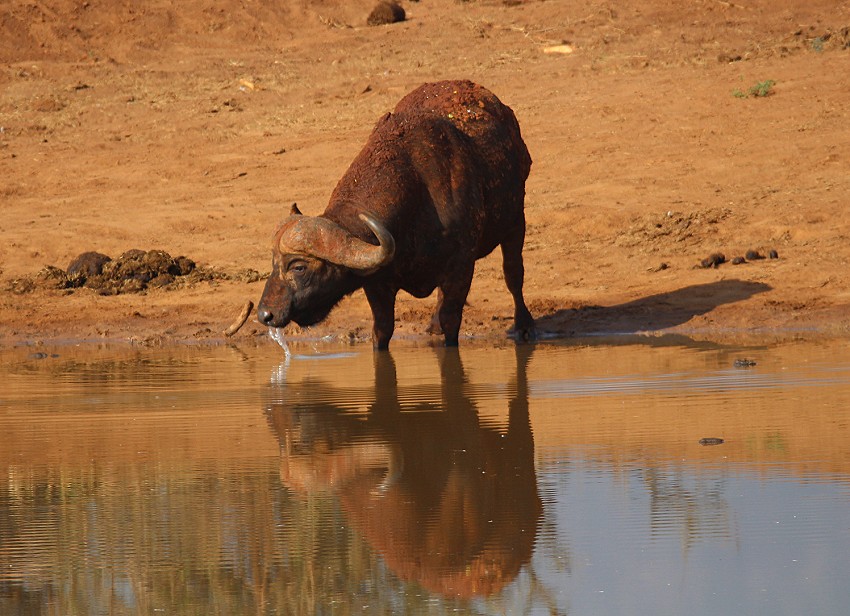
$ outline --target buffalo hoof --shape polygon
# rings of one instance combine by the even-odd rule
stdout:
[[[509,336],[518,342],[531,342],[537,340],[537,333],[534,324],[530,326],[517,328],[513,328],[508,331]]]

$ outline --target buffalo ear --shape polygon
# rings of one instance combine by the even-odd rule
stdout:
[[[297,205],[297,203],[293,203],[291,207],[290,215],[302,215],[302,213],[299,209]]]

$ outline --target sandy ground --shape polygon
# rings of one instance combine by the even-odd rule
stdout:
[[[372,1],[162,0],[149,6],[128,0],[9,0],[0,12],[0,345],[77,340],[217,341],[248,299],[257,302],[270,266],[270,237],[293,201],[307,214],[320,214],[332,189],[379,117],[406,93],[424,81],[466,77],[487,86],[515,110],[534,161],[527,193],[526,296],[542,333],[559,337],[608,332],[672,332],[696,337],[850,333],[850,2],[771,0],[484,1],[426,0],[405,3],[406,22],[367,27]],[[114,257],[136,248],[187,256],[219,274],[215,279],[119,295],[101,295],[89,289],[57,289],[36,279],[46,264],[66,268],[74,256],[92,249]],[[479,262],[462,333],[503,339],[513,313],[497,254]],[[372,318],[361,292],[345,300],[325,323],[299,335],[366,339]],[[397,336],[424,336],[433,302],[400,295]],[[718,251],[730,261],[750,249],[780,257],[699,269],[699,261]],[[268,340],[254,315],[236,337]]]

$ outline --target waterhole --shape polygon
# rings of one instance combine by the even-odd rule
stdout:
[[[261,347],[168,348],[94,347],[17,348],[0,352],[0,614],[815,614],[845,614],[850,599],[850,353],[844,341],[738,346],[698,344],[682,339],[624,339],[497,347],[468,344],[457,351],[398,341],[391,353],[374,353],[369,347],[291,344],[291,356],[272,343]]]

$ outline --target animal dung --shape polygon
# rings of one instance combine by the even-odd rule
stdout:
[[[84,287],[95,291],[102,295],[111,295],[142,292],[149,288],[168,287],[177,282],[196,282],[232,278],[208,268],[197,268],[193,260],[184,256],[173,257],[164,250],[127,250],[115,259],[101,253],[92,251],[83,252],[69,263],[67,271],[49,264],[35,275],[23,278],[14,285],[13,292],[20,293],[33,292],[36,288],[61,289],[74,289]],[[247,273],[236,278],[252,281],[260,280],[260,275],[254,271],[256,275],[253,280],[247,278]]]
[[[141,291],[149,287],[163,287],[173,283],[176,277],[189,275],[195,268],[195,262],[183,256],[174,258],[167,252],[160,250],[145,250],[134,249],[125,252],[117,258],[104,263],[100,274],[86,277],[82,282],[82,286],[92,288],[106,294],[115,294]]]
[[[112,260],[110,257],[104,254],[92,251],[81,253],[81,254],[71,261],[66,270],[68,277],[75,277],[82,276],[85,278],[102,274],[104,265]]]
[[[383,0],[374,7],[367,19],[367,25],[371,26],[384,25],[404,21],[406,17],[405,11],[400,5],[393,1]]]

